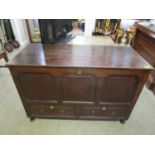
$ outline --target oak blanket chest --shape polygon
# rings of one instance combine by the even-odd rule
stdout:
[[[21,99],[27,115],[32,120],[35,118],[52,118],[83,119],[120,120],[123,124],[126,119],[127,120],[140,94],[148,76],[152,68],[149,64],[130,47],[106,46],[80,45],[44,45],[44,49],[42,44],[30,44],[25,48],[13,59],[7,63],[12,76]]]

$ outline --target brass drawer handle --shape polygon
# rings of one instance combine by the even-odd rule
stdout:
[[[53,104],[52,106],[51,104],[50,109],[53,110],[54,108]]]
[[[82,74],[82,70],[81,69],[77,69],[77,70],[76,74],[81,75]]]
[[[112,113],[114,116],[116,114],[113,110]]]
[[[92,110],[91,113],[94,114],[95,114],[95,110]]]
[[[108,109],[106,107],[102,107],[102,111],[106,111]]]

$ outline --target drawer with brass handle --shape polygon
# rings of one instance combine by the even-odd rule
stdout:
[[[74,115],[74,107],[70,106],[66,106],[50,105],[32,105],[30,106],[31,114],[34,116],[38,116],[45,117],[43,116],[48,117],[46,116],[51,117],[56,117],[54,116],[58,117],[61,116],[59,117],[63,116],[66,117],[64,116],[69,117],[74,117],[75,113]]]
[[[97,117],[125,117],[126,111],[127,111],[127,107],[123,107],[109,106],[85,106],[87,107],[83,107],[81,110],[81,114],[82,118],[84,116],[88,117],[88,116],[92,117],[90,116]]]

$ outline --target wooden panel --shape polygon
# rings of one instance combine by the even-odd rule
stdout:
[[[102,107],[100,106],[96,107],[98,106],[93,107],[95,106],[91,107],[93,106],[86,106],[88,107],[83,107],[81,111],[81,116],[85,116],[98,117],[125,117],[126,111],[127,113],[127,108],[125,107],[118,107],[112,106],[114,107],[106,106],[102,106]]]
[[[29,45],[18,55],[8,65],[17,88],[26,111],[28,116],[32,118],[37,117],[67,118],[96,119],[114,119],[127,120],[136,102],[148,75],[152,68],[136,53],[130,48],[125,47],[91,46],[85,46],[47,45],[44,52],[41,45]]]
[[[57,97],[56,92],[55,83],[54,78],[47,74],[35,73],[21,73],[23,74],[19,74],[18,78],[24,95],[24,98],[28,101],[39,100],[43,101],[47,101],[56,100]]]
[[[62,102],[65,103],[93,103],[95,99],[95,93],[96,81],[94,76],[88,75],[66,75],[61,78],[61,82]]]
[[[135,38],[135,42],[136,42],[134,46],[134,47],[140,55],[142,55],[144,58],[145,59],[152,65],[154,65],[155,63],[155,51],[154,53],[155,45],[155,40],[152,40],[152,38],[141,32],[142,33],[136,34],[138,35],[134,36],[139,38]]]
[[[149,54],[145,46],[141,43],[136,42],[138,43],[136,44],[135,48],[139,54],[143,57],[145,57],[143,58],[153,66],[154,64],[155,66],[155,61],[153,57]]]
[[[105,46],[83,45],[65,45],[67,44],[61,45],[45,45],[44,49],[41,44],[29,44],[29,45],[13,59],[9,62],[6,64],[9,66],[28,66],[32,66],[53,67],[81,67],[98,68],[125,69],[133,69],[131,70],[138,69],[146,69],[151,70],[151,67],[143,58],[136,54],[136,53],[133,49],[129,47],[113,46]]]
[[[136,32],[135,38],[133,39],[133,43],[132,45],[135,50],[146,60],[154,67],[154,71],[152,71],[147,81],[146,86],[153,91],[153,84],[155,80],[155,26],[153,25],[145,26],[138,24],[136,24],[137,31]]]
[[[48,117],[46,116],[51,117],[75,117],[74,114],[75,116],[74,112],[74,108],[70,106],[59,106],[49,105],[45,105],[41,104],[43,105],[32,105],[30,106],[31,114],[31,115],[35,116]]]
[[[110,76],[103,79],[103,81],[101,86],[100,97],[100,103],[103,104],[105,102],[112,102],[114,104],[120,103],[124,104],[128,104],[130,103],[136,89],[137,82],[137,78],[132,76],[131,77],[127,76]]]

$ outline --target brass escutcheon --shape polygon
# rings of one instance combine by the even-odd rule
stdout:
[[[83,74],[82,73],[82,70],[81,69],[77,69],[77,72],[75,72],[79,75]]]
[[[91,113],[94,114],[95,114],[95,110],[92,110]]]
[[[115,113],[116,112],[112,111],[112,114],[115,115]]]
[[[107,108],[106,107],[102,107],[102,111],[106,111]]]
[[[51,104],[50,109],[53,110],[54,108],[53,104],[52,106]]]

